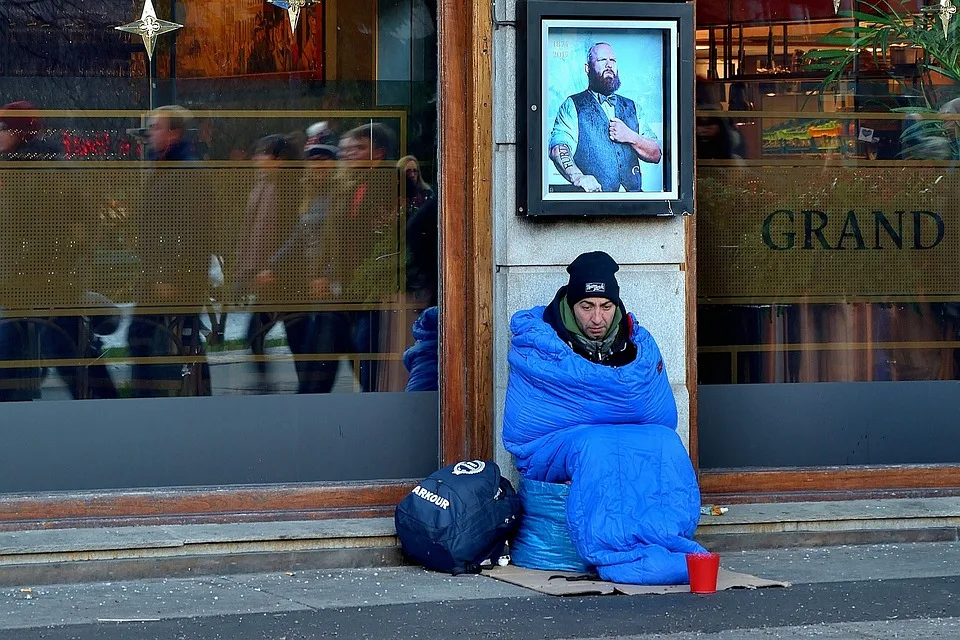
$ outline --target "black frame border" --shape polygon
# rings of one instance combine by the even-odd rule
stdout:
[[[694,80],[694,9],[691,3],[619,1],[589,2],[573,0],[519,0],[517,12],[518,45],[517,122],[518,139],[517,152],[517,214],[532,217],[586,216],[592,217],[615,216],[660,216],[691,215],[694,210]],[[679,157],[672,160],[677,163],[679,184],[676,198],[650,199],[639,201],[620,201],[579,199],[575,201],[543,200],[541,193],[541,178],[545,156],[542,152],[544,132],[540,124],[542,103],[542,33],[541,24],[544,19],[592,19],[627,19],[676,20],[678,45],[677,58],[677,97],[676,113]]]

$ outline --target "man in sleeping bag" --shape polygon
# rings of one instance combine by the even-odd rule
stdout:
[[[685,554],[705,551],[692,538],[699,519],[700,494],[692,464],[677,432],[677,409],[660,351],[653,338],[622,305],[616,274],[620,266],[605,252],[582,253],[567,269],[570,282],[559,290],[550,305],[517,312],[511,320],[512,342],[509,358],[510,369],[503,425],[503,442],[524,478],[544,482],[571,484],[567,504],[567,526],[576,551],[606,581],[635,584],[683,584],[688,581]]]

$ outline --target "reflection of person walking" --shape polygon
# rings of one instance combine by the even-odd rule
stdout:
[[[388,311],[381,311],[379,307],[396,302],[399,289],[398,213],[396,200],[386,196],[382,187],[377,182],[377,163],[394,158],[396,141],[393,132],[382,124],[374,123],[350,130],[341,137],[338,156],[341,163],[340,179],[331,199],[331,211],[327,216],[322,234],[321,277],[314,281],[313,287],[318,299],[334,306],[362,304],[366,309],[320,312],[318,320],[330,320],[329,334],[335,338],[323,348],[335,348],[353,356],[355,373],[362,392],[378,391],[381,372],[380,361],[382,332],[389,329]]]
[[[270,135],[257,142],[252,156],[258,171],[249,197],[244,222],[235,255],[236,287],[240,293],[249,293],[253,287],[255,276],[266,268],[288,230],[292,226],[299,202],[299,193],[294,188],[297,171],[281,166],[280,162],[299,159],[298,145],[283,135]],[[255,370],[261,379],[258,386],[262,389],[266,386],[267,363],[264,359],[266,336],[274,324],[274,314],[254,309],[247,328],[246,339],[255,358]],[[262,303],[270,297],[270,292],[262,290],[257,295],[257,301]]]
[[[138,313],[132,318],[128,333],[129,353],[136,359],[131,369],[133,395],[140,397],[183,395],[210,395],[210,373],[200,332],[201,324],[199,312],[209,295],[208,271],[210,251],[207,229],[208,221],[203,219],[198,201],[200,172],[195,169],[186,171],[174,164],[192,162],[196,159],[188,133],[193,125],[191,113],[180,106],[167,106],[156,109],[149,119],[147,153],[151,162],[145,179],[142,205],[138,215],[138,252],[141,268],[138,296]],[[185,358],[184,362],[149,363],[146,358],[169,357]],[[196,309],[185,313],[179,310],[184,307]],[[171,313],[163,313],[170,307],[177,309]]]
[[[30,166],[25,175],[12,172],[0,181],[0,215],[3,231],[0,241],[0,310],[14,317],[0,317],[0,360],[33,361],[29,367],[0,367],[0,401],[25,400],[43,397],[44,360],[62,361],[53,366],[73,399],[115,398],[117,394],[106,365],[97,361],[103,352],[99,336],[114,332],[118,324],[110,316],[96,315],[90,317],[78,310],[107,300],[85,290],[91,283],[94,248],[91,239],[99,222],[92,199],[79,197],[65,205],[63,193],[75,193],[76,184],[66,173],[52,168]],[[24,162],[62,160],[62,147],[44,136],[44,124],[38,117],[28,114],[36,108],[28,102],[16,102],[1,107],[8,114],[0,118],[0,162],[15,161],[24,169]],[[52,316],[20,317],[19,311],[57,310],[65,315]],[[68,366],[61,362],[80,359],[93,361],[84,366]]]
[[[330,206],[330,195],[336,163],[337,147],[330,143],[331,132],[325,122],[318,122],[307,129],[307,145],[304,150],[308,165],[304,186],[306,209],[302,212],[283,245],[270,258],[266,267],[258,273],[255,279],[258,289],[276,291],[282,303],[317,302],[311,296],[314,280],[320,277],[318,263],[323,229]],[[330,393],[335,385],[340,358],[316,359],[310,357],[319,353],[334,354],[340,350],[333,342],[337,329],[336,320],[339,316],[334,312],[316,312],[309,310],[298,310],[281,314],[278,321],[282,321],[290,350],[296,357],[294,363],[298,379],[298,393]]]
[[[549,141],[549,156],[561,174],[574,186],[586,192],[638,192],[642,189],[639,161],[658,163],[663,153],[659,142],[634,101],[616,93],[620,86],[619,72],[615,52],[609,44],[601,42],[590,47],[584,68],[588,79],[588,89],[565,98],[560,108]]]
[[[434,189],[424,181],[418,160],[413,156],[408,154],[397,163],[400,180],[405,182],[405,197],[401,203],[406,231],[406,292],[410,297],[428,306],[436,305],[439,269],[438,262],[438,217],[437,200]]]

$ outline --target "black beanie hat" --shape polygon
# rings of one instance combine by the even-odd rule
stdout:
[[[596,297],[609,299],[620,306],[619,286],[614,274],[619,270],[619,266],[611,256],[601,250],[582,254],[575,259],[566,269],[570,276],[566,294],[567,303],[572,308],[578,302],[586,298]]]

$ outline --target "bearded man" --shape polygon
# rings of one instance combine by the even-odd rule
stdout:
[[[566,97],[560,108],[549,141],[549,156],[563,176],[573,185],[586,192],[638,192],[642,190],[639,161],[658,163],[663,155],[660,143],[633,101],[615,92],[621,87],[616,56],[610,44],[599,42],[590,47],[584,68],[588,79],[588,87],[585,91]]]

